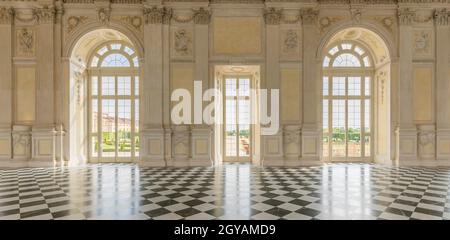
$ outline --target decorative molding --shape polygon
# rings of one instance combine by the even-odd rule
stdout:
[[[193,12],[193,19],[195,24],[209,24],[210,22],[211,16],[211,12],[202,7],[200,7],[200,8],[196,10],[192,10]]]
[[[12,24],[14,20],[14,16],[15,12],[13,8],[8,8],[2,7],[4,8],[0,8],[0,24]]]
[[[441,8],[443,9],[436,9],[433,15],[436,26],[437,25],[443,26],[447,26],[448,25],[448,21],[450,12],[445,8]]]
[[[271,8],[265,9],[264,12],[263,16],[264,16],[265,23],[269,25],[275,25],[280,24],[282,18],[282,14],[283,10],[281,9],[276,9],[272,7]]]
[[[53,23],[55,22],[56,10],[54,6],[47,6],[47,5],[42,8],[36,9],[33,10],[33,14],[39,24],[46,24]]]
[[[88,20],[88,17],[84,16],[69,16],[67,20],[67,32],[70,33],[74,31],[78,26]]]
[[[311,8],[307,8],[305,9],[301,9],[301,14],[303,23],[306,24],[316,24],[318,19],[319,11],[319,10]]]
[[[413,23],[415,15],[415,12],[411,10],[408,8],[404,8],[402,9],[398,9],[398,13],[397,13],[400,25],[410,25]]]

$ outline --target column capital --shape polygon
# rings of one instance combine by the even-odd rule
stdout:
[[[433,15],[435,24],[438,26],[448,26],[449,11],[445,8],[441,8],[443,9],[436,9]]]
[[[33,10],[33,14],[39,24],[45,24],[54,23],[55,20],[56,10],[54,6],[50,6],[46,5],[41,8],[38,8]]]
[[[211,14],[210,10],[208,10],[202,7],[198,8],[200,9],[193,9],[193,19],[195,24],[210,24]]]
[[[154,6],[150,8],[145,8],[144,11],[145,20],[146,24],[169,24],[173,14],[173,10],[171,8],[167,8],[165,7],[159,8],[155,6]]]
[[[400,8],[397,13],[400,26],[401,25],[411,25],[413,22],[415,14],[415,12],[408,8]]]
[[[266,24],[269,25],[276,25],[280,24],[282,16],[283,9],[277,9],[273,7],[271,7],[264,10],[264,19]]]
[[[305,9],[301,9],[300,12],[302,19],[303,23],[311,25],[312,24],[316,24],[317,22],[318,17],[319,13],[319,10],[311,8],[307,8]]]
[[[3,7],[1,8],[0,9],[0,24],[12,24],[14,20],[14,16],[15,12],[13,8],[7,8]]]

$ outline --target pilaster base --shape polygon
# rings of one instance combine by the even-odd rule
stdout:
[[[283,166],[284,164],[283,149],[283,131],[280,129],[278,133],[273,135],[265,135],[261,136],[262,146],[261,146],[263,162],[262,163],[263,166]]]
[[[317,162],[320,163],[320,153],[321,135],[320,131],[319,131],[315,128],[303,128],[302,131],[302,135],[301,144],[302,154],[301,161],[304,162],[313,163]]]
[[[12,156],[12,129],[9,127],[5,128],[0,128],[0,161],[6,160],[11,160]]]
[[[191,149],[190,140],[190,127],[183,125],[172,126],[172,157],[170,162],[168,162],[168,166],[190,166],[190,147]]]
[[[139,163],[140,166],[153,167],[162,167],[166,166],[164,146],[165,146],[165,133],[164,129],[146,129],[141,132],[140,138],[142,139],[140,152]]]
[[[212,166],[214,162],[212,155],[213,155],[211,150],[212,148],[212,129],[207,126],[203,126],[199,127],[191,128],[191,158],[189,162],[189,166]]]
[[[291,162],[295,165],[300,159],[301,153],[301,126],[299,125],[286,125],[283,129],[283,136],[284,152],[284,156],[286,163]]]
[[[53,128],[33,128],[31,132],[32,145],[31,154],[30,166],[35,167],[48,166],[52,166],[56,165],[56,137],[57,131]]]
[[[432,160],[436,159],[435,153],[436,145],[436,137],[435,126],[436,125],[433,124],[429,125],[421,125],[419,126],[418,139],[418,154],[420,159],[423,160]]]
[[[413,161],[417,160],[418,153],[417,142],[418,132],[416,128],[405,128],[404,129],[400,128],[396,130],[396,141],[397,151],[396,160],[399,164],[403,164],[403,162],[408,161]]]
[[[436,133],[436,156],[437,160],[448,160],[450,163],[450,129],[438,129]]]

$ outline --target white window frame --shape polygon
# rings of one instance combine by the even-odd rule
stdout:
[[[137,146],[136,141],[139,140],[139,127],[136,123],[136,117],[140,118],[139,111],[136,107],[136,101],[139,101],[140,78],[139,69],[139,58],[135,49],[127,43],[122,41],[108,41],[97,47],[91,52],[88,64],[88,120],[88,143],[88,154],[90,162],[135,162],[139,157],[139,146]],[[115,147],[114,156],[103,156],[102,141],[102,101],[105,99],[115,100]],[[130,156],[119,156],[118,132],[119,100],[130,100],[131,128],[131,137]],[[102,63],[105,58],[114,53],[122,54],[130,63],[130,67],[101,67]],[[114,77],[115,84],[114,95],[102,95],[102,77]],[[130,95],[118,95],[118,77],[130,77]],[[97,132],[93,134],[93,128],[92,124],[93,118],[92,100],[97,99]],[[93,77],[97,77],[97,96],[92,96],[92,81]],[[98,150],[96,155],[93,150],[93,137],[97,137]],[[120,44],[120,49],[112,49],[113,44]],[[107,51],[100,55],[99,51],[106,46]],[[128,48],[134,51],[130,55],[124,48]],[[96,57],[98,59],[97,63],[93,62]]]
[[[346,161],[369,162],[373,159],[374,151],[373,152],[374,140],[374,121],[374,99],[373,95],[374,77],[375,68],[373,59],[370,51],[361,44],[353,41],[341,41],[328,48],[322,63],[323,70],[322,83],[328,78],[328,91],[326,96],[322,87],[322,101],[328,101],[328,114],[327,133],[323,132],[322,143],[322,147],[325,143],[325,138],[328,138],[328,154],[325,156],[325,149],[322,150],[322,156],[324,161]],[[360,137],[361,157],[350,157],[348,151],[348,100],[360,100],[360,113],[361,135]],[[333,100],[345,100],[345,156],[341,157],[333,156],[332,146],[333,122],[333,109],[332,105]],[[333,66],[333,63],[338,56],[346,53],[353,54],[360,62],[360,67],[346,66]],[[333,77],[345,77],[345,94],[342,96],[333,96]],[[359,95],[348,95],[348,77],[360,77],[361,81],[360,87],[361,91]],[[369,132],[365,132],[365,102],[366,98],[370,101],[369,120],[370,121]],[[370,91],[369,96],[365,95],[365,77],[369,77]],[[367,135],[370,139],[370,152],[366,155],[365,138]],[[362,51],[354,51],[357,47],[365,53],[360,54]],[[323,117],[322,115],[322,131],[324,128]],[[323,102],[321,106],[323,116],[324,113],[323,108]],[[347,44],[351,45],[350,49]],[[347,48],[343,48],[345,44]]]

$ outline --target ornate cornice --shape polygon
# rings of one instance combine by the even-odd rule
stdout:
[[[434,15],[433,14],[434,20],[436,25],[446,26],[448,25],[448,21],[449,15],[450,14],[448,10],[444,8],[440,9],[435,10]]]
[[[47,6],[47,5],[42,8],[35,9],[33,10],[33,14],[39,24],[43,24],[54,23],[56,14],[56,10],[54,6]]]
[[[165,7],[159,8],[155,6],[153,7],[144,9],[145,23],[148,24],[160,24],[162,23],[166,24],[170,23],[170,21],[173,15],[173,10]]]
[[[6,8],[2,7],[4,8],[0,8],[0,24],[9,24],[13,23],[14,19],[14,13],[15,13],[13,8]]]
[[[209,24],[210,22],[211,16],[211,12],[202,7],[200,7],[200,8],[196,10],[194,8],[193,13],[193,19],[195,24]]]
[[[319,13],[319,10],[311,8],[307,8],[305,9],[301,9],[301,14],[303,23],[306,24],[316,24],[317,22],[318,17]]]
[[[403,9],[398,9],[398,14],[399,24],[402,25],[410,25],[413,23],[415,15],[415,12],[411,10],[408,8],[401,8]]]
[[[266,24],[271,25],[275,25],[280,24],[280,22],[282,18],[282,9],[276,9],[272,7],[271,8],[265,9],[264,12],[264,19]]]

